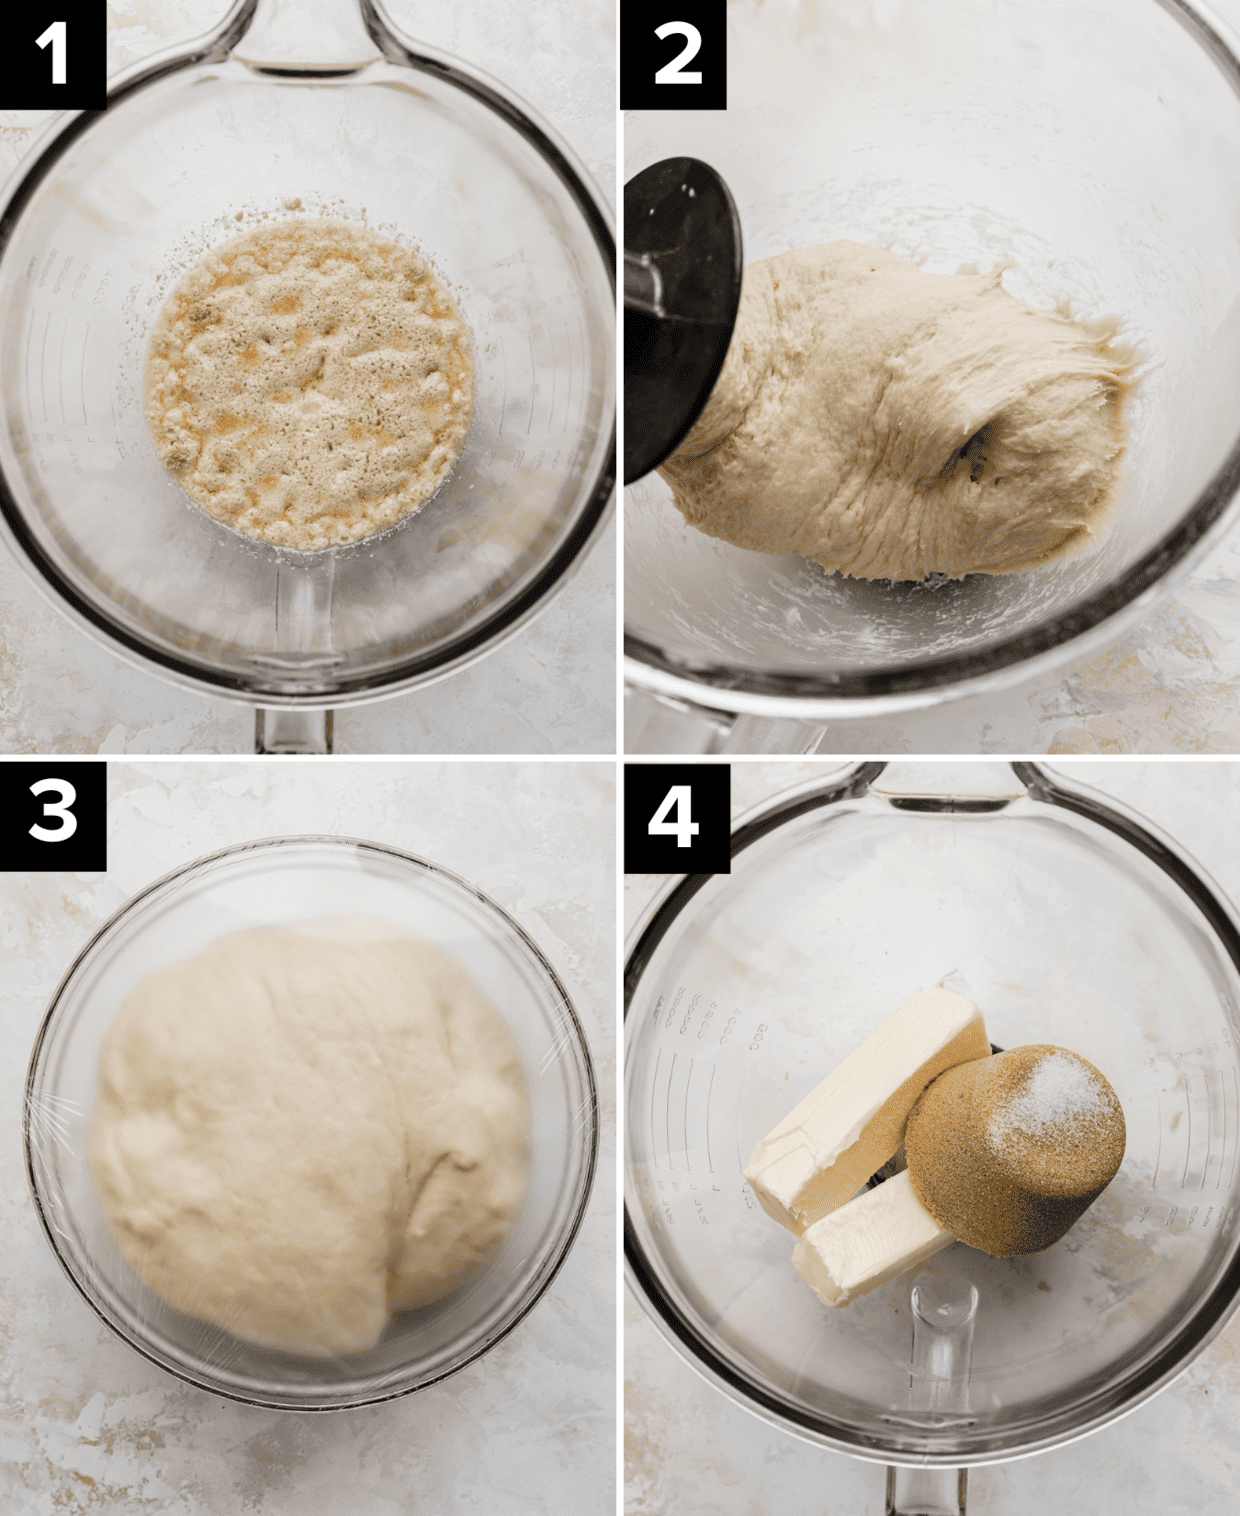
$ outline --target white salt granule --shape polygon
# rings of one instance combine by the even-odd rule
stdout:
[[[1052,1053],[1040,1059],[1018,1096],[991,1116],[987,1129],[992,1142],[1000,1144],[1013,1135],[1040,1137],[1048,1127],[1061,1127],[1083,1117],[1102,1115],[1106,1105],[1103,1088],[1091,1070],[1081,1062],[1059,1053]]]

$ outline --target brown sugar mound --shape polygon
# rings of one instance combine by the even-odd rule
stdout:
[[[294,220],[263,225],[208,252],[176,285],[156,320],[148,352],[146,402],[148,423],[163,465],[192,499],[215,518],[251,537],[298,550],[315,550],[368,538],[420,508],[443,482],[465,443],[473,402],[473,373],[468,332],[446,292],[421,256],[364,228],[327,220]]]
[[[1049,1248],[1068,1231],[1113,1178],[1123,1158],[1126,1134],[1122,1107],[1110,1085],[1094,1066],[1074,1052],[1047,1045],[1030,1045],[958,1065],[931,1083],[909,1115],[905,1141],[910,1178],[917,1196],[936,1221],[968,1245],[999,1257],[1028,1255]]]

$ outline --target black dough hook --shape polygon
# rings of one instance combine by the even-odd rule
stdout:
[[[680,156],[655,163],[632,178],[625,186],[624,331],[624,483],[631,484],[662,463],[687,435],[706,404],[723,365],[735,323],[741,290],[742,238],[739,217],[731,193],[718,173],[700,160]]]

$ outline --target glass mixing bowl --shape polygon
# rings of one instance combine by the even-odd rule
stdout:
[[[625,1158],[627,1279],[657,1327],[696,1370],[744,1407],[798,1437],[866,1459],[939,1468],[993,1462],[1050,1447],[1105,1425],[1164,1387],[1222,1328],[1240,1298],[1240,934],[1235,910],[1175,843],[1120,805],[1032,766],[869,764],[785,792],[740,819],[732,833],[732,874],[672,879],[633,933],[626,967]],[[992,1044],[1054,1043],[1082,1053],[1107,1076],[1124,1106],[1128,1150],[1115,1180],[1063,1240],[1032,1258],[996,1259],[956,1243],[912,1274],[836,1310],[825,1309],[791,1267],[792,1238],[760,1209],[741,1172],[756,1142],[905,999],[945,977],[980,1005]],[[917,1349],[912,1287],[958,1300],[977,1290],[971,1365],[936,1380],[938,1352]]]
[[[398,36],[373,0],[238,0],[219,30],[193,47],[134,66],[115,81],[106,112],[68,113],[9,186],[0,215],[0,531],[36,584],[70,618],[113,651],[182,684],[266,706],[343,705],[440,679],[494,648],[546,605],[584,556],[608,517],[614,482],[614,241],[608,208],[569,149],[510,92],[467,64]],[[243,537],[197,509],[161,466],[144,420],[143,381],[148,336],[164,298],[189,261],[264,216],[354,219],[423,251],[450,290],[472,333],[477,393],[469,436],[452,475],[423,509],[375,539],[315,554],[284,551]]]
[[[1234,521],[1240,474],[1240,85],[1240,61],[1194,4],[1179,0],[826,0],[816,5],[738,0],[729,6],[729,111],[637,113],[625,118],[626,179],[663,157],[697,156],[722,173],[739,207],[747,261],[844,237],[888,248],[940,274],[1010,262],[1004,288],[1043,308],[1067,297],[1081,317],[1116,315],[1146,361],[1131,405],[1123,485],[1110,534],[1096,553],[1022,575],[904,584],[831,577],[807,560],[744,551],[690,529],[672,505],[670,488],[654,474],[625,490],[626,675],[636,689],[630,752],[672,748],[672,739],[642,740],[643,692],[749,717],[813,722],[910,710],[966,693],[994,691],[1096,649],[1147,612]],[[700,746],[723,746],[727,734],[701,737]]]
[[[592,1064],[575,1011],[553,968],[519,925],[475,887],[437,865],[377,844],[338,837],[292,837],[251,842],[207,856],[155,882],[114,915],[77,958],[53,998],[34,1045],[28,1077],[24,1131],[28,1173],[37,1212],[59,1263],[104,1323],[146,1358],[191,1384],[246,1403],[303,1411],[346,1408],[404,1395],[444,1378],[490,1349],[530,1311],[548,1287],[573,1244],[591,1188],[598,1146],[598,1106]],[[147,1291],[123,1261],[104,1223],[86,1160],[103,1040],[126,995],[141,979],[235,930],[339,916],[343,901],[349,914],[388,923],[398,934],[436,942],[467,970],[501,1012],[519,1049],[532,1109],[530,1188],[518,1221],[489,1266],[452,1295],[420,1310],[395,1315],[373,1350],[337,1359],[312,1359],[266,1351],[169,1308]]]

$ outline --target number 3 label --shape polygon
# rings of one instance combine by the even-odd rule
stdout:
[[[679,35],[685,38],[686,45],[678,55],[655,73],[655,84],[702,84],[702,75],[700,71],[684,72],[684,66],[693,60],[701,50],[702,40],[700,30],[690,23],[683,21],[672,21],[655,28],[655,34],[661,41],[672,35]]]
[[[44,801],[43,816],[56,819],[61,823],[56,829],[49,829],[37,823],[29,828],[29,834],[42,842],[62,842],[68,840],[77,831],[78,821],[70,809],[77,799],[77,794],[73,785],[62,779],[49,777],[38,781],[29,787],[32,794],[37,796],[54,789],[60,797],[56,802]]]
[[[691,839],[699,833],[699,825],[691,820],[692,789],[690,785],[673,785],[668,791],[648,825],[648,834],[652,836],[676,836],[678,848],[687,848],[691,846]],[[674,807],[676,814],[676,821],[668,821],[667,816]]]

